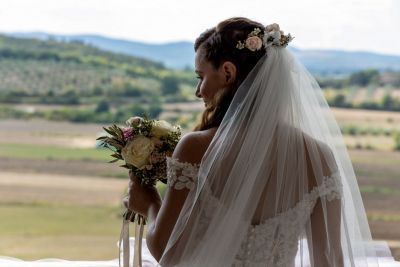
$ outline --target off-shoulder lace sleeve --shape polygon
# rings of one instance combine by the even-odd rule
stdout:
[[[199,164],[194,164],[186,162],[181,162],[174,158],[167,157],[167,175],[168,183],[167,181],[168,186],[173,188],[177,190],[187,189],[191,190],[195,188],[195,184],[197,181],[199,166]]]
[[[322,197],[326,197],[327,201],[331,201],[335,199],[340,199],[342,195],[342,184],[340,174],[338,170],[337,171],[328,176],[323,177],[322,185],[318,186],[317,192],[318,190],[318,196]]]

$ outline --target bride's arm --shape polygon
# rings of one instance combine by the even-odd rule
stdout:
[[[310,222],[310,227],[307,231],[307,235],[310,257],[313,266],[340,267],[344,267],[341,240],[341,211],[342,207],[340,198],[335,198],[331,199],[324,196],[319,197],[311,215]],[[324,176],[329,176],[333,174],[332,166],[328,166],[327,161],[334,162],[334,158],[330,149],[325,144],[319,144],[318,149],[321,154],[321,159],[322,169]],[[318,186],[315,176],[312,171],[309,175],[311,185]],[[308,158],[308,169],[313,170],[309,159]]]
[[[146,239],[149,250],[158,262],[163,254],[176,222],[178,218],[184,203],[190,191],[191,190],[185,188],[178,190],[172,187],[167,188],[163,201],[158,200],[154,192],[150,192],[149,189],[140,186],[139,182],[133,182],[130,191],[130,195],[129,208],[147,217],[148,219],[147,234]],[[198,152],[204,150],[201,146],[201,142],[198,142],[198,136],[195,132],[184,136],[179,142],[172,156],[174,158],[181,162],[193,163],[194,164],[200,162],[201,156]],[[131,178],[135,179],[132,175]]]
[[[324,205],[326,205],[326,210],[327,214],[324,214],[323,203],[319,198],[311,216],[311,232],[309,232],[308,237],[312,245],[309,244],[310,258],[313,262],[312,266],[340,267],[344,266],[341,242],[341,199],[336,199],[329,201],[324,201]]]

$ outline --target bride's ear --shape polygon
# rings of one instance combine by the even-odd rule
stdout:
[[[222,72],[225,77],[225,81],[227,84],[231,84],[235,82],[236,78],[236,74],[237,70],[235,65],[231,62],[230,61],[226,61],[222,64],[221,69]]]

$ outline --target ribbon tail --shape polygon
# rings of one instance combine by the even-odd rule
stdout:
[[[121,243],[122,241],[123,263],[123,267],[129,267],[130,251],[129,231],[129,225],[130,221],[125,218],[123,218],[123,224],[120,237],[119,246],[120,251],[121,249]],[[119,266],[121,266],[121,252],[119,255]]]
[[[134,267],[142,267],[142,243],[144,228],[143,220],[141,220],[139,219],[135,225],[135,243],[134,247],[133,264]]]

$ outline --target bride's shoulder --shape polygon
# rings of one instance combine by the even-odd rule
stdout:
[[[200,131],[191,132],[186,134],[181,138],[176,147],[172,156],[172,157],[181,162],[183,162],[195,164],[199,164],[213,137],[215,133],[215,130],[211,129],[210,130]]]
[[[337,163],[331,147],[330,147],[324,142],[316,139],[304,133],[303,137],[306,151],[307,161],[311,166],[311,159],[314,158],[314,159],[318,158],[321,165],[324,176],[328,176],[337,171]]]

